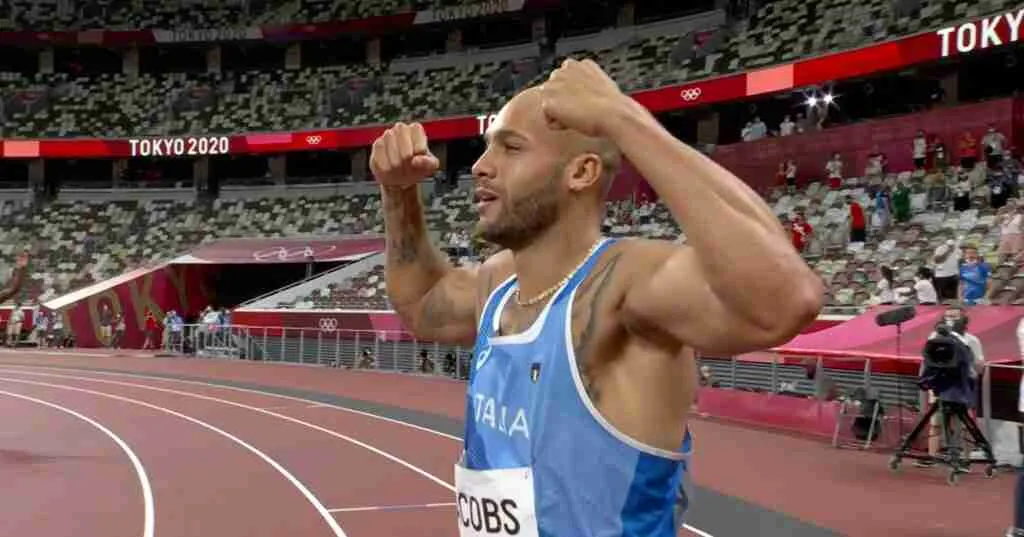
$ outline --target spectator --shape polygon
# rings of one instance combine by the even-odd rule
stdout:
[[[959,280],[959,271],[960,251],[955,240],[950,239],[936,249],[933,256],[934,270],[934,284],[940,300],[954,300],[958,298]]]
[[[966,173],[961,172],[958,176],[957,180],[953,188],[953,209],[958,212],[962,212],[971,208],[971,192],[972,190],[969,178]]]
[[[49,330],[49,316],[46,311],[41,309],[38,304],[37,304],[33,318],[33,333],[36,340],[37,347],[40,348],[47,346],[47,337]]]
[[[865,168],[865,178],[869,184],[880,184],[885,172],[887,163],[887,159],[884,153],[880,150],[876,144],[868,157]]]
[[[126,324],[123,313],[118,313],[114,319],[114,324],[113,335],[109,346],[114,349],[119,349],[121,347],[126,330]]]
[[[142,348],[144,350],[149,350],[154,348],[154,336],[156,335],[157,327],[157,322],[152,311],[147,309],[145,314],[144,329],[144,342]]]
[[[986,301],[991,290],[991,267],[980,258],[976,245],[967,245],[964,249],[964,260],[959,269],[960,288],[959,295],[962,302],[966,305],[976,305]]]
[[[924,183],[927,189],[927,202],[929,210],[938,210],[945,207],[948,194],[948,189],[945,176],[942,172],[933,172],[925,176]]]
[[[927,136],[923,130],[918,130],[916,136],[913,141],[912,147],[915,170],[920,171],[924,171],[926,168],[928,148]]]
[[[891,206],[891,201],[888,194],[884,188],[879,188],[875,193],[873,202],[872,223],[871,221],[873,234],[884,234],[890,223],[892,211]]]
[[[986,156],[987,168],[992,169],[996,168],[1001,164],[1006,143],[1006,137],[1000,132],[996,130],[994,125],[990,125],[986,133],[982,139],[983,150]]]
[[[745,125],[741,131],[741,139],[745,142],[754,140],[753,135],[753,123],[749,121]]]
[[[987,180],[989,187],[989,199],[991,208],[998,210],[1005,206],[1016,186],[1010,179],[1001,167],[988,169]]]
[[[973,170],[977,161],[978,148],[976,139],[973,136],[970,131],[964,131],[960,138],[958,143],[961,168],[965,170]]]
[[[939,301],[936,289],[933,283],[933,273],[928,267],[920,267],[914,277],[914,289],[918,305],[937,305]]]
[[[834,153],[831,159],[827,163],[825,167],[830,188],[834,190],[840,189],[842,185],[844,165],[840,153]]]
[[[7,330],[7,337],[8,345],[12,348],[16,348],[20,342],[24,320],[24,312],[20,303],[15,303],[8,321]]]
[[[797,251],[803,253],[810,242],[813,235],[813,227],[806,221],[805,216],[802,210],[798,210],[794,215],[791,222],[791,231],[793,244]]]
[[[793,122],[790,115],[787,114],[784,118],[780,125],[779,132],[780,136],[789,136],[794,134],[796,127],[796,123]]]
[[[894,272],[890,267],[882,265],[879,269],[878,275],[879,279],[876,285],[876,295],[875,299],[876,303],[885,305],[894,303],[895,299],[894,290]]]
[[[759,117],[755,117],[751,125],[752,134],[752,139],[756,140],[761,139],[766,137],[768,131],[767,126]]]
[[[1000,239],[998,251],[1001,261],[1005,261],[1014,258],[1024,250],[1024,205],[1012,199],[1008,205],[999,210],[996,221],[1000,228]]]
[[[931,150],[933,157],[933,168],[940,170],[945,170],[948,165],[948,156],[945,143],[936,135],[932,135]]]
[[[850,231],[850,243],[862,243],[866,241],[866,220],[863,207],[851,196],[847,195],[846,199],[849,209],[849,214],[848,219]]]
[[[790,192],[794,192],[797,187],[797,166],[794,159],[788,159],[785,164],[785,175],[787,188]]]
[[[112,343],[112,331],[113,315],[108,305],[105,302],[101,307],[99,323],[100,325],[100,333],[101,343],[108,346]]]
[[[892,208],[895,221],[899,223],[904,223],[909,221],[911,215],[910,190],[904,181],[897,181],[896,187],[892,195]]]

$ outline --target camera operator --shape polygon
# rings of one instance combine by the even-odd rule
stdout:
[[[985,359],[982,345],[979,339],[967,331],[969,319],[962,308],[953,305],[943,313],[943,319],[929,336],[928,343],[945,341],[959,343],[964,354],[954,373],[931,371],[926,367],[923,377],[924,385],[929,388],[929,404],[940,400],[946,405],[962,405],[971,410],[975,407],[980,384],[979,379],[984,369]],[[928,447],[929,455],[936,456],[940,447],[940,418],[946,429],[948,444],[946,448],[962,448],[959,424],[950,420],[950,413],[945,413],[941,417],[937,413],[931,420]],[[915,465],[921,467],[935,466],[935,461],[917,461]],[[962,470],[969,471],[969,465],[964,464]]]
[[[1014,526],[1009,529],[1006,533],[1007,537],[1024,537],[1024,463],[1018,470],[1018,478],[1016,488],[1014,510]],[[1017,327],[1017,336],[1020,355],[1024,359],[1024,318],[1022,318]],[[1021,384],[1019,390],[1018,411],[1024,414],[1024,377],[1022,377]]]

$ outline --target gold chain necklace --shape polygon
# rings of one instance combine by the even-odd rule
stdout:
[[[515,290],[515,296],[516,304],[521,307],[525,307],[532,306],[548,298],[560,288],[566,284],[571,278],[586,262],[590,258],[597,248],[602,242],[603,238],[599,238],[591,247],[580,263],[566,274],[561,280],[538,295],[525,301],[520,299],[520,290],[518,285]]]

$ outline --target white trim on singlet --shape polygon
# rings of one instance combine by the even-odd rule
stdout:
[[[483,333],[485,327],[484,324],[488,307],[495,298],[500,290],[515,278],[514,274],[508,277],[491,291],[483,304],[480,318],[478,321],[478,335]]]
[[[533,342],[538,338],[543,328],[549,313],[557,297],[568,283],[568,280],[550,297],[544,308],[527,330],[514,334],[489,336],[490,345],[524,344]],[[500,322],[502,311],[510,298],[517,288],[517,283],[507,289],[505,294],[497,305],[493,317],[491,333],[497,333],[500,328]]]
[[[690,451],[671,451],[651,446],[634,439],[619,430],[604,418],[596,408],[586,392],[577,364],[572,337],[572,308],[578,286],[571,291],[565,307],[565,353],[578,396],[594,420],[614,438],[635,449],[646,454],[675,461],[688,460],[692,451],[692,445]]]

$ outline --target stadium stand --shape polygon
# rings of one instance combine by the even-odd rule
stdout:
[[[296,129],[382,123],[410,117],[423,118],[471,114],[494,109],[519,88],[542,79],[565,57],[576,54],[595,57],[626,90],[646,89],[769,65],[823,52],[846,49],[944,25],[954,20],[986,14],[1012,5],[1011,0],[990,0],[970,3],[951,0],[924,2],[919,9],[901,13],[898,3],[881,0],[858,4],[843,0],[816,3],[784,0],[764,4],[751,18],[719,29],[712,22],[696,28],[675,23],[657,23],[558,41],[552,56],[532,44],[391,61],[382,66],[352,65],[255,72],[226,70],[220,73],[124,76],[120,75],[81,76],[43,75],[27,80],[6,74],[0,78],[0,91],[42,92],[47,96],[41,110],[14,113],[5,126],[5,134],[21,137],[52,136],[118,136],[148,134],[199,134]],[[302,2],[294,20],[323,20],[359,16],[377,2]],[[238,19],[235,6],[225,5],[209,11],[207,24]],[[138,22],[181,25],[180,21],[158,9],[138,9],[152,17]],[[20,13],[36,13],[27,20],[43,21],[51,11],[39,6]],[[177,8],[183,13],[208,13],[204,10]],[[379,8],[386,12],[398,6],[386,3]]]

